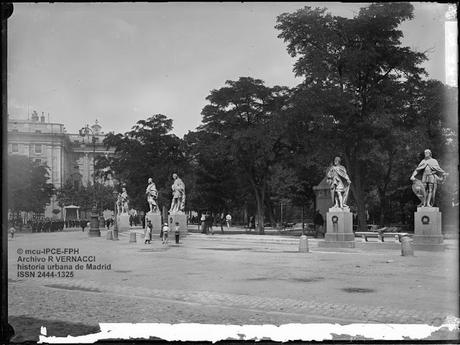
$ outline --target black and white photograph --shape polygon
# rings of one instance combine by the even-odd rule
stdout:
[[[440,341],[453,344],[459,337],[459,276],[458,37],[456,4],[433,2],[141,2],[25,3],[2,4],[3,165],[2,172],[2,340],[11,343],[94,343],[98,341],[304,341]]]

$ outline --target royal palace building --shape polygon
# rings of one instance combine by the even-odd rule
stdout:
[[[73,134],[67,133],[63,124],[47,121],[43,112],[40,117],[35,110],[27,121],[8,117],[7,133],[8,155],[22,155],[49,167],[49,180],[57,190],[70,181],[76,188],[80,185],[86,186],[93,183],[93,166],[94,158],[103,155],[107,156],[113,154],[114,150],[103,145],[103,140],[106,135],[97,121],[91,126],[84,127],[79,133]],[[52,210],[61,209],[53,196],[45,210],[44,217],[53,217]],[[110,177],[103,182],[109,185],[113,183]],[[63,217],[61,212],[57,217]]]

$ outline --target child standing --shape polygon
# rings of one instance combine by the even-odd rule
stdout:
[[[148,219],[147,224],[147,225],[145,233],[145,240],[144,244],[151,244],[152,234],[153,227],[150,219],[149,221]]]
[[[164,225],[162,229],[163,231],[163,241],[162,243],[164,244],[168,244],[168,233],[170,229],[169,228],[167,223],[164,223]]]
[[[179,244],[180,231],[180,227],[179,222],[176,222],[175,225],[175,243],[178,244]]]
[[[15,231],[16,231],[14,227],[15,226],[11,226],[11,228],[9,230],[11,237],[12,240],[14,237]]]

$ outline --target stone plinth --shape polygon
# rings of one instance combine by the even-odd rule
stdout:
[[[150,212],[146,214],[145,219],[145,228],[147,228],[147,220],[150,220],[152,223],[152,234],[160,234],[162,226],[162,220],[161,213],[157,212],[158,213],[150,213]]]
[[[168,215],[168,225],[170,229],[170,238],[173,238],[175,231],[175,223],[178,222],[179,224],[180,233],[180,237],[184,237],[186,236],[188,232],[187,227],[187,219],[186,214],[181,212],[176,212],[178,213],[172,213]]]
[[[129,214],[125,213],[121,213],[123,214],[117,215],[118,231],[120,232],[127,231],[130,229],[129,218]]]
[[[414,214],[414,246],[416,250],[444,250],[445,246],[443,243],[443,236],[441,231],[442,227],[441,220],[441,213],[437,207],[418,207],[416,212]]]
[[[330,208],[326,215],[326,229],[325,240],[318,243],[318,247],[336,247],[355,248],[355,240],[353,231],[352,214],[348,209],[334,208]]]

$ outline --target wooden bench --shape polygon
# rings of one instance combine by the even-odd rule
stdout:
[[[279,230],[281,234],[285,234],[302,232],[302,223],[291,223],[293,224],[288,227],[283,227],[283,228]],[[311,235],[311,236],[315,235],[315,230],[313,225],[309,223],[304,223],[304,230],[305,235]]]
[[[355,232],[356,237],[357,236],[361,236],[363,240],[363,242],[368,242],[368,237],[377,238],[379,242],[385,242],[385,238],[392,238],[397,239],[398,242],[401,242],[402,237],[409,236],[410,236],[410,234],[402,232],[387,232],[378,231],[374,232]]]

